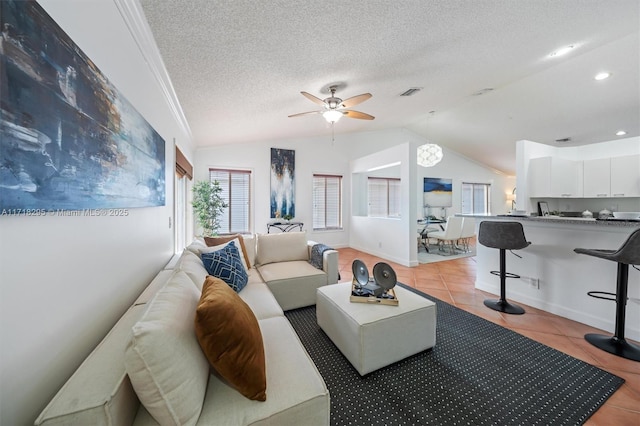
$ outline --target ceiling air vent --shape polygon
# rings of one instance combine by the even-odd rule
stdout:
[[[493,88],[485,88],[473,93],[472,92],[472,96],[480,96],[484,94],[488,93],[494,90]]]
[[[411,96],[420,91],[424,88],[421,87],[414,87],[410,88],[401,94],[400,96]]]
[[[566,143],[571,141],[571,138],[569,137],[565,137],[567,138],[556,139],[555,142],[560,143]]]

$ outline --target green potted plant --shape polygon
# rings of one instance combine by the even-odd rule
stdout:
[[[291,221],[293,218],[293,216],[289,214],[287,214],[283,216],[283,219],[287,222]]]
[[[193,194],[193,199],[192,204],[198,225],[203,229],[203,236],[208,237],[217,235],[220,225],[219,219],[225,208],[228,207],[221,195],[222,189],[218,181],[200,181],[195,183],[192,190]]]

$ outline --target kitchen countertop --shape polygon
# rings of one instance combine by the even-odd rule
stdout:
[[[609,219],[600,220],[593,218],[570,217],[554,216],[546,216],[542,217],[538,216],[510,215],[480,215],[458,214],[455,216],[468,217],[473,217],[479,219],[485,218],[486,219],[510,219],[543,223],[574,224],[600,226],[625,227],[640,227],[640,220],[631,220]]]

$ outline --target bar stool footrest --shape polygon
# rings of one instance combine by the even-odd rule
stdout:
[[[521,278],[519,275],[507,272],[505,272],[505,277],[508,278]],[[498,276],[500,276],[500,271],[490,271],[491,274]]]
[[[615,293],[599,291],[591,291],[587,292],[588,296],[600,299],[611,301],[616,301],[616,295]],[[605,296],[613,296],[611,297],[603,297]]]

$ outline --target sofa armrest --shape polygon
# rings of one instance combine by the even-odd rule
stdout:
[[[327,284],[334,284],[338,282],[339,271],[338,250],[326,250],[323,254],[323,270],[327,275]],[[319,243],[315,241],[310,240],[307,242],[309,253],[309,258],[311,255],[311,250],[314,245]]]
[[[338,282],[339,275],[338,266],[338,251],[334,250],[328,250],[323,253],[323,269],[327,274],[327,284],[334,284]]]

